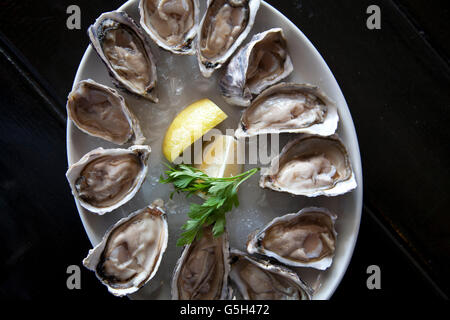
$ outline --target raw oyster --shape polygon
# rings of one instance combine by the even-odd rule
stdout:
[[[155,62],[149,46],[141,28],[124,12],[116,11],[104,13],[98,18],[94,24],[89,27],[88,33],[92,46],[106,66],[116,86],[129,92],[145,98],[153,102],[158,102],[155,90],[157,75]]]
[[[243,106],[249,106],[253,96],[260,94],[263,90],[287,77],[293,70],[293,65],[287,50],[287,43],[281,28],[274,28],[254,35],[250,42],[238,51],[229,62],[225,74],[220,82],[220,87],[222,95],[227,102],[231,104]]]
[[[317,87],[309,84],[281,83],[270,87],[262,92],[243,113],[238,128],[235,133],[236,138],[248,137],[261,134],[280,133],[305,133],[316,134],[324,136],[332,135],[336,131],[339,119],[337,109],[333,102]]]
[[[67,110],[69,117],[80,130],[90,135],[98,137],[117,144],[121,145],[130,141],[134,144],[142,144],[145,140],[141,130],[137,119],[128,108],[123,97],[115,90],[89,79],[78,82],[68,97],[67,106]]]
[[[77,162],[70,166],[66,174],[73,193],[83,207],[90,211],[101,215],[117,208],[124,204],[133,198],[140,188],[146,176],[148,168],[147,162],[151,150],[149,146],[143,145],[134,145],[127,149],[108,149],[98,148],[86,154]]]
[[[296,195],[302,195],[310,197],[320,196],[318,195],[333,196],[343,194],[352,190],[357,186],[347,151],[345,147],[337,135],[328,136],[302,135],[301,137],[288,142],[279,155],[272,160],[270,168],[266,169],[261,172],[260,186],[264,188],[269,188],[276,191],[287,192]]]
[[[140,15],[141,17],[140,22],[142,27],[158,46],[175,54],[184,54],[191,55],[195,54],[194,38],[196,37],[199,21],[199,0],[141,0],[139,4]]]
[[[237,250],[232,249],[231,252],[231,265],[230,278],[237,287],[243,299],[248,300],[310,300],[313,293],[312,289],[298,277],[298,275],[291,270],[283,266],[274,264],[267,261],[254,258],[247,255]]]
[[[229,263],[229,248],[228,237],[226,233],[217,238],[213,236],[212,227],[208,226],[203,228],[203,236],[184,248],[182,255],[178,261],[175,268],[172,284],[172,299],[177,300],[209,300],[226,299],[229,297],[228,276],[230,268]]]
[[[89,251],[88,255],[83,261],[83,265],[96,273],[97,278],[105,285],[112,294],[119,296],[130,294],[136,291],[150,280],[156,274],[167,246],[168,238],[168,226],[166,216],[162,208],[162,201],[158,200],[149,206],[132,213],[127,217],[120,220],[105,234],[101,242]]]
[[[288,214],[274,219],[261,230],[250,235],[247,244],[247,250],[250,254],[255,253],[262,254],[275,259],[284,264],[297,267],[312,267],[320,270],[324,270],[332,264],[335,248],[337,234],[334,227],[337,216],[324,208],[309,207],[301,210],[297,213]]]
[[[207,0],[207,9],[200,23],[197,45],[197,53],[200,70],[204,77],[210,77],[213,72],[224,64],[235,51],[247,36],[253,26],[256,15],[260,5],[260,0]]]

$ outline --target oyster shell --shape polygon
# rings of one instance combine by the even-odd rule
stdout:
[[[261,134],[280,133],[305,133],[316,134],[324,136],[332,135],[336,131],[339,119],[337,108],[334,104],[318,87],[309,84],[281,83],[270,87],[262,92],[243,113],[238,128],[235,133],[236,138],[248,137]]]
[[[111,211],[121,206],[133,198],[140,188],[146,176],[148,167],[147,163],[151,149],[145,145],[134,145],[127,149],[108,149],[98,148],[86,154],[77,162],[70,166],[66,174],[69,183],[73,194],[84,208],[100,215]]]
[[[124,12],[116,11],[103,13],[88,30],[88,33],[92,46],[106,66],[115,85],[118,87],[136,95],[141,96],[153,102],[158,102],[155,90],[157,78],[156,66],[151,51],[144,34],[139,26]]]
[[[200,23],[197,45],[197,51],[198,61],[201,73],[206,77],[210,77],[213,72],[224,64],[235,51],[247,36],[253,26],[256,15],[260,5],[260,0],[207,0],[207,9]]]
[[[276,191],[287,192],[296,195],[301,195],[312,197],[323,195],[328,196],[334,196],[346,193],[354,189],[357,185],[346,148],[336,134],[328,137],[312,135],[302,135],[302,136],[287,143],[279,155],[272,160],[270,168],[266,169],[261,172],[260,186],[264,188],[269,188]]]
[[[310,300],[313,293],[312,289],[298,277],[296,273],[284,266],[273,264],[267,261],[254,258],[247,255],[237,250],[231,249],[231,265],[230,278],[237,287],[240,293],[245,300]]]
[[[142,144],[145,140],[141,130],[137,119],[128,108],[124,99],[117,91],[94,81],[89,79],[78,82],[68,97],[67,106],[68,116],[80,130],[90,135],[121,145],[130,141],[134,144]]]
[[[322,270],[327,269],[332,263],[335,250],[335,246],[337,234],[334,227],[337,216],[324,208],[309,207],[301,210],[297,213],[292,213],[276,218],[269,223],[261,230],[250,235],[247,244],[247,250],[250,254],[255,253],[262,254],[275,259],[284,264],[297,267],[310,267]]]
[[[221,94],[228,103],[243,106],[249,106],[253,96],[260,94],[263,90],[287,77],[293,70],[293,65],[287,50],[287,43],[281,28],[273,28],[264,32],[254,35],[250,42],[239,50],[233,57],[228,64],[226,71],[220,83]]]
[[[229,298],[228,277],[230,268],[229,263],[229,246],[228,237],[226,233],[217,238],[213,236],[212,227],[208,226],[203,228],[203,236],[184,248],[183,252],[175,267],[172,284],[172,299],[177,300],[222,300]]]
[[[164,49],[176,54],[191,55],[195,54],[194,38],[196,37],[199,21],[199,0],[141,0],[139,4],[141,26],[157,45]]]
[[[162,201],[156,201],[151,205],[139,210],[120,220],[106,233],[100,243],[90,250],[88,255],[83,261],[83,265],[96,273],[97,278],[108,288],[108,291],[117,296],[121,296],[133,293],[153,278],[158,269],[167,246],[168,238],[168,226],[166,216],[161,206]]]

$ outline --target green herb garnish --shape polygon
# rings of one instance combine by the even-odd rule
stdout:
[[[190,210],[188,213],[189,220],[181,228],[186,231],[181,234],[181,238],[177,242],[177,246],[182,246],[192,243],[197,237],[201,237],[201,230],[203,225],[213,225],[213,234],[216,238],[224,232],[226,221],[225,214],[239,205],[237,192],[239,185],[257,172],[261,168],[254,168],[233,177],[221,178],[210,177],[198,169],[191,166],[182,164],[172,167],[166,164],[169,170],[165,171],[167,178],[165,178],[161,175],[159,182],[164,184],[173,183],[175,190],[170,196],[171,199],[175,192],[180,193],[187,193],[187,197],[199,192],[205,193],[207,199],[201,205],[193,203],[190,204]]]

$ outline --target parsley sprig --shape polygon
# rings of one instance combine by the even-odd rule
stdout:
[[[164,171],[168,178],[165,178],[161,175],[159,182],[165,184],[173,183],[175,189],[170,196],[171,199],[174,193],[186,193],[187,198],[199,192],[203,193],[207,196],[205,201],[200,205],[195,203],[191,203],[187,222],[182,226],[183,232],[177,242],[177,246],[182,246],[192,243],[197,237],[201,237],[202,225],[213,225],[213,235],[216,237],[220,236],[224,231],[226,223],[226,218],[225,214],[230,211],[235,207],[239,206],[239,202],[237,192],[239,186],[246,180],[256,173],[261,168],[254,168],[233,177],[217,178],[209,176],[198,169],[188,165],[182,164],[173,167],[167,164],[168,170]]]

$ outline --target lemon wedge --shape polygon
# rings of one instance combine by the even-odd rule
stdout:
[[[242,172],[243,166],[242,164],[238,164],[238,151],[237,142],[234,137],[226,135],[215,136],[215,140],[205,146],[202,155],[202,159],[196,158],[196,163],[195,167],[211,177],[219,178],[236,176]]]
[[[215,103],[208,99],[202,99],[191,104],[179,113],[172,122],[167,131],[163,143],[163,153],[167,160],[172,162],[187,148],[206,133],[227,118],[227,116]]]

